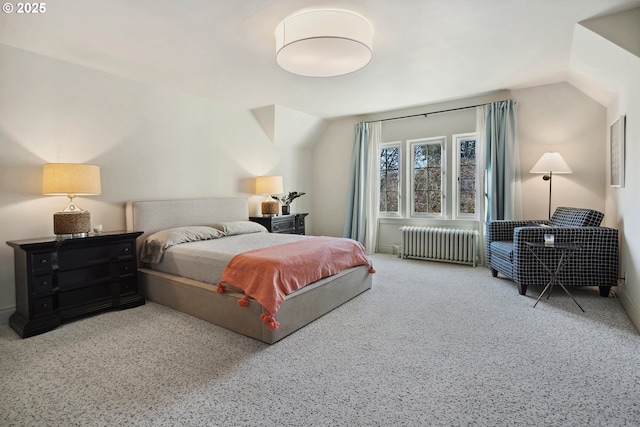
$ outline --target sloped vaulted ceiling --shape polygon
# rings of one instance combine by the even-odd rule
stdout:
[[[569,82],[588,95],[603,105],[607,106],[614,102],[618,93],[624,89],[621,84],[640,79],[640,7],[635,9],[600,17],[577,24],[575,28],[569,67]]]
[[[307,146],[313,143],[322,132],[328,123],[326,120],[301,112],[280,106],[272,105],[252,110],[254,115],[271,141],[276,145],[289,146]]]

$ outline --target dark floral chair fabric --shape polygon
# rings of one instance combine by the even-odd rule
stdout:
[[[544,243],[544,234],[553,234],[555,243],[573,243],[580,247],[570,258],[557,278],[566,286],[599,286],[601,296],[608,296],[611,286],[617,285],[619,264],[618,230],[599,226],[604,215],[596,210],[565,207],[558,207],[550,220],[525,221],[501,220],[490,221],[486,227],[486,259],[494,277],[500,273],[516,282],[520,295],[525,295],[528,285],[547,285],[550,275],[531,250],[553,271],[558,263],[561,255],[558,251],[545,248],[531,248],[525,243],[530,242]]]

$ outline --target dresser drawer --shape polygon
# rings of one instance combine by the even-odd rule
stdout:
[[[70,291],[60,292],[58,298],[60,309],[66,309],[83,305],[88,305],[97,301],[103,301],[110,300],[112,297],[111,283],[104,283],[100,284],[76,289]]]
[[[137,291],[136,287],[136,283],[133,279],[129,279],[121,282],[120,281],[119,290],[121,296],[128,295],[135,293]]]
[[[52,261],[56,253],[46,252],[44,253],[32,253],[29,255],[30,259],[31,270],[34,272],[46,272],[52,270]]]
[[[107,263],[110,258],[110,248],[107,244],[103,246],[92,246],[62,250],[58,252],[58,267],[63,270],[76,268],[98,263]]]
[[[54,312],[53,303],[53,295],[48,297],[36,298],[33,301],[33,313],[34,317],[37,317],[51,314]]]
[[[60,291],[64,291],[91,285],[97,283],[110,281],[112,278],[110,264],[100,264],[85,268],[79,268],[70,270],[58,271],[58,286]]]
[[[133,257],[135,256],[135,241],[129,241],[127,242],[122,242],[117,244],[110,247],[111,253],[111,257],[120,259],[124,258]]]
[[[295,222],[294,218],[287,218],[287,219],[275,221],[273,222],[271,231],[275,233],[289,233],[294,231],[295,227]]]
[[[34,276],[32,279],[32,292],[34,296],[38,296],[49,295],[53,293],[53,275],[45,275],[43,276]]]
[[[130,260],[132,261],[120,262],[118,265],[118,277],[123,277],[125,276],[132,275],[136,272],[137,268],[137,265],[135,260]]]

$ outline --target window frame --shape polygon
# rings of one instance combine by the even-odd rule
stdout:
[[[481,149],[477,132],[460,133],[452,135],[452,142],[455,152],[455,160],[453,163],[452,199],[452,207],[453,219],[471,220],[475,220],[479,219],[479,210],[481,201],[481,197],[482,190],[480,177],[481,163]],[[476,160],[475,181],[476,185],[475,192],[475,214],[460,213],[460,178],[461,172],[460,157],[461,159],[460,146],[462,141],[471,139],[475,140]]]
[[[377,155],[377,160],[376,165],[377,165],[375,177],[378,189],[379,200],[382,199],[380,192],[381,177],[380,174],[381,168],[380,155],[380,151],[384,149],[394,148],[394,147],[398,148],[399,173],[398,184],[398,212],[382,212],[380,209],[380,201],[378,204],[378,217],[383,218],[404,218],[403,197],[403,189],[404,185],[403,182],[405,178],[403,155],[403,141],[393,141],[391,142],[385,142],[380,144]]]
[[[447,214],[446,197],[447,184],[446,174],[448,162],[447,161],[447,140],[446,136],[431,137],[406,140],[406,154],[407,160],[406,165],[410,169],[410,173],[405,173],[406,181],[405,186],[407,193],[411,195],[407,199],[406,211],[409,218],[446,218]],[[415,176],[415,170],[413,166],[414,162],[414,145],[440,145],[441,149],[441,161],[440,165],[442,173],[441,174],[440,188],[441,192],[440,197],[440,201],[441,211],[438,213],[422,212],[415,212],[414,188]]]

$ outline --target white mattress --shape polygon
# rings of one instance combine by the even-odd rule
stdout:
[[[225,267],[234,255],[247,251],[301,240],[311,237],[301,235],[266,233],[251,233],[224,237],[217,239],[186,243],[173,246],[166,250],[160,263],[149,265],[151,269],[211,284],[218,284]]]

